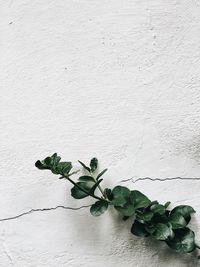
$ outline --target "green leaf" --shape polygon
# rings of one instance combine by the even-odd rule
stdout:
[[[82,167],[88,171],[89,172],[92,170],[82,162],[78,160],[78,161],[82,166]]]
[[[76,199],[81,199],[87,197],[89,193],[94,184],[95,183],[87,183],[83,182],[79,182],[77,183],[76,183],[81,189],[80,189],[76,186],[72,187],[71,192],[72,197],[74,197]],[[82,189],[86,191],[86,192],[81,191],[81,190]],[[86,193],[87,191],[88,193]]]
[[[46,166],[50,166],[51,164],[52,162],[53,164],[53,159],[56,155],[57,157],[57,154],[54,154],[50,157],[48,157],[44,159],[44,164],[46,164]]]
[[[171,214],[176,213],[178,213],[182,215],[186,221],[188,224],[191,218],[190,214],[191,215],[193,213],[195,213],[195,211],[191,206],[185,205],[180,205],[176,207],[171,211]]]
[[[145,224],[143,224],[137,221],[135,221],[132,226],[131,229],[131,233],[137,236],[141,237],[145,237],[149,236],[149,234],[146,230],[145,228]]]
[[[92,172],[93,172],[97,169],[98,163],[98,159],[96,158],[92,158],[90,162],[90,167]]]
[[[98,180],[108,169],[104,169],[103,171],[98,174],[96,179]]]
[[[169,219],[167,215],[167,212],[163,213],[165,214],[154,213],[154,215],[152,219],[152,223],[156,224],[159,223],[164,223],[164,224],[169,222]]]
[[[154,230],[154,225],[146,225],[145,228],[147,232],[151,235],[154,233],[155,229]]]
[[[94,178],[90,176],[81,176],[81,178],[80,176],[78,180],[82,182],[93,182],[94,184]]]
[[[123,206],[127,201],[130,195],[130,190],[128,188],[121,186],[116,186],[112,191],[112,197],[113,195],[112,203],[113,205],[118,206]]]
[[[35,164],[36,167],[42,170],[47,169],[47,170],[51,170],[51,172],[55,174],[59,174],[63,176],[68,176],[69,173],[72,168],[72,166],[71,162],[60,162],[61,159],[58,155],[57,157],[57,153],[54,153],[51,157],[47,157],[43,160],[38,160]]]
[[[188,228],[181,228],[183,229],[179,229],[175,230],[175,234],[174,238],[168,241],[167,242],[168,246],[173,249],[177,252],[184,253],[188,253],[194,251],[196,247],[195,242],[195,236],[193,231],[192,231]]]
[[[146,222],[151,221],[152,217],[153,219],[154,213],[150,211],[145,211],[144,213],[138,214],[137,215],[137,219],[141,221],[142,222]]]
[[[135,190],[133,190],[132,192],[131,190],[130,197],[131,204],[132,202],[133,204],[135,208],[135,209],[144,208],[148,206],[151,202],[146,196],[139,191]]]
[[[176,212],[177,213],[173,213],[170,215],[170,219],[169,221],[171,224],[173,229],[175,229],[184,228],[187,224],[186,220],[184,218],[180,213]]]
[[[66,176],[68,175],[72,167],[71,163],[69,162],[59,162],[58,164],[53,166],[52,168],[52,172],[55,174],[62,174],[60,175]]]
[[[95,191],[98,186],[103,180],[104,179],[99,179],[92,187],[90,190],[90,193],[93,194],[94,194]]]
[[[113,197],[112,194],[112,190],[108,188],[105,188],[104,191],[104,193],[110,201],[111,201]]]
[[[98,201],[93,204],[90,209],[91,214],[94,216],[99,216],[105,212],[107,210],[108,206],[108,202],[101,200],[103,201]]]
[[[41,163],[43,162],[39,160],[35,162],[35,166],[39,169],[41,170],[46,169],[47,169],[44,164],[45,163]]]
[[[159,223],[154,226],[154,233],[153,231],[152,236],[158,240],[167,240],[169,238],[173,237],[173,232],[170,226],[168,226],[165,224]]]
[[[150,209],[153,213],[157,213],[161,215],[163,215],[164,214],[166,210],[165,206],[164,206],[160,204],[153,204],[150,208]]]
[[[171,203],[170,201],[169,201],[164,204],[164,205],[166,209],[168,208]]]
[[[127,217],[127,216],[129,217],[134,215],[135,213],[135,209],[133,204],[131,203],[125,203],[123,207],[118,206],[114,206],[116,207],[114,208],[124,216]]]

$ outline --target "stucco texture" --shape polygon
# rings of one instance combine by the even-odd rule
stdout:
[[[7,0],[0,2],[0,58],[1,91],[0,104],[0,159],[0,267],[7,267],[122,267],[187,267],[198,266],[197,255],[178,255],[167,248],[164,244],[141,238],[134,237],[130,232],[131,221],[123,222],[112,209],[98,218],[92,217],[84,206],[93,203],[91,199],[77,200],[70,197],[70,185],[48,172],[41,172],[34,167],[35,161],[57,152],[63,159],[71,161],[78,167],[77,159],[88,162],[94,155],[100,160],[100,168],[108,168],[103,186],[125,185],[142,191],[153,200],[158,199],[161,203],[170,200],[173,205],[187,204],[193,206],[197,211],[192,220],[191,227],[197,232],[197,241],[200,241],[200,201],[199,197],[200,171],[200,47],[200,2],[196,0],[113,0],[109,1],[101,0]]]

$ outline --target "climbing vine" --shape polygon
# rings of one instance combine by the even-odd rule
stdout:
[[[95,199],[95,203],[90,206],[90,213],[94,216],[99,216],[105,212],[112,205],[120,214],[123,220],[131,219],[133,222],[131,229],[131,233],[136,236],[143,237],[151,237],[157,240],[165,242],[170,248],[180,253],[189,253],[200,247],[195,243],[195,233],[187,226],[191,219],[191,215],[196,212],[191,206],[185,205],[180,205],[170,210],[170,202],[161,205],[158,201],[152,201],[146,196],[138,190],[131,190],[123,186],[117,186],[112,189],[108,188],[103,189],[101,186],[103,180],[102,176],[106,173],[107,169],[97,172],[98,168],[98,161],[95,157],[91,159],[89,166],[80,161],[79,160],[80,165],[84,168],[87,174],[79,177],[78,180],[72,180],[71,176],[77,174],[79,170],[75,171],[72,171],[72,162],[62,162],[60,157],[56,153],[51,156],[47,157],[43,160],[38,160],[35,164],[36,167],[41,170],[50,170],[53,174],[60,175],[60,179],[65,179],[72,183],[71,194],[74,199],[82,199],[87,197],[91,197]]]

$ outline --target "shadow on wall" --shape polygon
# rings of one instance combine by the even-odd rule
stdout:
[[[164,242],[155,240],[151,238],[147,238],[137,237],[131,234],[130,231],[132,223],[131,219],[128,221],[122,223],[120,216],[117,220],[113,220],[113,224],[115,224],[116,229],[115,236],[120,235],[122,241],[126,236],[120,229],[124,228],[125,229],[128,234],[127,238],[124,242],[126,243],[125,247],[126,251],[121,250],[121,254],[125,254],[128,249],[130,254],[134,255],[134,259],[137,258],[142,260],[140,261],[145,263],[149,261],[153,261],[155,265],[160,267],[163,262],[169,264],[163,266],[171,266],[192,267],[196,267],[200,266],[200,261],[199,256],[197,250],[192,253],[186,254],[181,254],[177,253],[169,248]],[[144,260],[145,254],[146,258]],[[123,255],[120,256],[123,257]],[[193,228],[195,231],[194,227]]]
[[[110,210],[105,214],[99,217],[92,217],[89,212],[87,217],[86,211],[81,214],[77,214],[77,219],[76,221],[73,215],[73,233],[76,233],[73,239],[75,243],[80,243],[81,251],[90,251],[90,253],[97,256],[104,254],[110,267],[109,261],[114,256],[119,264],[118,267],[122,263],[132,266],[131,263],[134,259],[134,265],[146,267],[148,262],[151,262],[150,266],[155,266],[159,267],[163,266],[196,267],[200,266],[200,260],[198,260],[198,251],[188,254],[179,254],[168,248],[164,242],[154,240],[150,238],[143,238],[132,235],[130,231],[132,223],[131,219],[124,221],[122,219],[114,209],[110,208]]]

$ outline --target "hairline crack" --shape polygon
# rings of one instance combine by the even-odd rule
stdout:
[[[132,177],[132,178],[122,180],[121,182],[120,180],[120,183],[124,183],[130,181],[133,183],[137,183],[136,182],[148,180],[153,182],[156,181],[163,182],[167,181],[180,180],[184,180],[189,181],[194,180],[198,181],[199,180],[200,182],[200,178],[198,177],[191,177],[193,178],[185,177],[175,177],[159,178],[146,177],[142,177],[136,178]]]
[[[90,205],[84,205],[80,207],[74,208],[76,207],[69,207],[62,205],[58,205],[58,206],[47,208],[41,208],[31,209],[27,211],[14,216],[12,216],[5,218],[0,219],[0,222],[12,220],[18,219],[19,218],[33,213],[36,212],[50,211],[59,209],[74,210],[78,210],[92,206]]]

